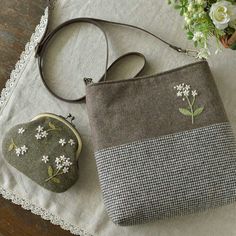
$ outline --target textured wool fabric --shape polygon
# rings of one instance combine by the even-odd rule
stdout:
[[[209,125],[215,123],[227,121],[226,115],[213,78],[207,62],[203,61],[167,72],[162,74],[143,78],[132,79],[115,82],[111,81],[95,83],[87,86],[87,94],[86,98],[95,151],[109,147],[147,138],[157,137],[163,135]],[[198,91],[198,95],[196,98],[195,106],[201,106],[205,108],[200,116],[197,116],[193,125],[190,119],[179,112],[179,108],[184,107],[186,102],[176,96],[175,86],[182,83],[188,84],[193,89]]]
[[[66,125],[60,121],[47,116],[27,123],[19,124],[8,131],[3,140],[2,146],[3,154],[8,163],[43,187],[54,192],[63,192],[70,188],[78,179],[78,163],[77,165],[78,158],[77,154],[78,146],[78,142],[77,138],[71,129]],[[68,168],[68,173],[63,173],[63,164],[66,159],[68,159],[67,163],[65,167]],[[25,153],[19,149],[26,147]],[[45,182],[45,180],[55,175],[55,177]],[[61,145],[59,142],[61,139],[65,141]],[[61,169],[58,171],[57,167],[60,163]],[[73,145],[70,145],[69,140],[73,140]],[[46,156],[46,161],[41,160]],[[45,131],[46,136],[42,135]],[[16,152],[18,148],[19,153]],[[40,132],[38,131],[40,126]],[[55,162],[57,158],[58,162]]]
[[[118,227],[108,218],[103,202],[96,169],[86,108],[84,104],[70,104],[59,101],[50,95],[40,79],[37,61],[34,56],[34,47],[44,31],[47,17],[44,17],[31,41],[12,74],[7,84],[7,89],[3,91],[0,101],[0,143],[8,130],[15,125],[22,123],[42,112],[50,112],[66,116],[69,112],[76,117],[74,123],[79,131],[83,142],[83,150],[79,159],[79,179],[69,190],[61,194],[53,193],[45,190],[17,171],[4,160],[0,146],[0,192],[4,197],[52,222],[77,235],[110,236],[190,236],[235,236],[236,208],[236,203],[221,208],[196,214],[129,227]],[[129,23],[143,27],[179,46],[186,48],[192,48],[192,43],[186,39],[182,29],[182,19],[179,14],[162,1],[150,0],[146,1],[140,0],[95,0],[91,1],[83,0],[58,0],[51,15],[50,29],[70,18],[86,16]],[[84,25],[83,30],[79,26],[75,26],[62,32],[61,37],[57,37],[50,47],[45,63],[47,76],[56,92],[59,86],[64,94],[80,95],[80,88],[84,93],[84,84],[82,77],[92,77],[96,82],[104,72],[104,41],[93,28]],[[109,65],[116,58],[122,54],[131,51],[139,51],[146,55],[148,64],[144,73],[149,74],[163,72],[193,62],[193,59],[177,53],[151,37],[139,32],[121,27],[111,26],[106,25],[110,46],[110,55]],[[236,109],[235,50],[224,50],[220,55],[210,57],[209,63],[225,106],[228,117],[236,131]]]
[[[235,190],[236,172],[230,177],[227,173],[235,169],[236,153],[236,146],[233,134],[229,135],[229,125],[220,124],[228,121],[225,111],[207,62],[203,61],[185,66],[159,75],[125,80],[94,83],[87,86],[87,94],[86,98],[96,158],[105,204],[108,209],[108,213],[114,222],[121,225],[129,225],[143,223],[147,221],[191,213],[232,202],[235,197]],[[179,113],[186,99],[192,104],[191,92],[197,90],[198,95],[194,99],[196,106],[205,108],[192,124],[190,117]],[[174,88],[178,86],[185,86],[190,85],[193,90],[189,92],[190,96],[182,98],[182,91],[178,97]],[[215,167],[207,177],[201,173],[207,171],[211,166]],[[226,182],[230,184],[224,187],[224,191],[220,191],[220,186]],[[160,171],[168,167],[168,173]],[[155,138],[155,143],[149,140]],[[219,173],[218,169],[225,170]],[[209,194],[210,190],[214,194]]]
[[[203,211],[209,208],[216,207],[231,203],[236,200],[236,145],[234,136],[231,127],[228,123],[219,123],[203,127],[168,135],[164,135],[157,138],[142,140],[99,150],[95,154],[99,176],[105,203],[108,213],[114,223],[121,225],[131,225],[143,223],[157,219],[161,219]]]

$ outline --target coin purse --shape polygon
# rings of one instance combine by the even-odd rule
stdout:
[[[17,170],[44,188],[53,192],[61,193],[67,190],[76,183],[78,176],[78,160],[82,147],[82,142],[79,133],[71,121],[64,117],[49,113],[45,113],[35,116],[30,122],[19,124],[10,129],[4,136],[2,146],[3,154],[6,161]]]

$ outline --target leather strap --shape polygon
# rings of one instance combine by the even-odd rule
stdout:
[[[84,18],[75,18],[67,21],[63,23],[58,26],[51,32],[46,34],[36,48],[36,52],[35,56],[38,58],[38,62],[40,74],[43,82],[45,86],[52,95],[63,101],[68,102],[78,102],[84,100],[85,96],[80,97],[76,99],[68,99],[60,96],[48,86],[47,82],[46,82],[43,70],[43,56],[49,42],[53,37],[56,33],[60,31],[67,26],[77,23],[89,23],[97,27],[103,34],[106,44],[106,58],[104,74],[99,81],[106,80],[107,75],[107,71],[118,62],[125,57],[132,55],[140,56],[144,61],[144,65],[140,70],[135,77],[140,74],[146,62],[145,56],[141,53],[133,52],[123,55],[117,59],[111,64],[109,68],[108,67],[109,46],[108,42],[108,38],[105,31],[101,25],[101,23],[105,23],[110,24],[123,26],[133,28],[144,32],[154,37],[174,50],[180,53],[184,53],[188,55],[195,51],[183,49],[172,44],[168,42],[156,35],[151,32],[140,27],[128,24],[110,21],[99,19],[82,17]],[[88,78],[84,78],[86,83],[87,80],[88,82]]]

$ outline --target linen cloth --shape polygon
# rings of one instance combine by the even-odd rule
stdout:
[[[104,206],[98,180],[91,140],[91,136],[85,104],[70,104],[59,100],[50,95],[40,79],[37,60],[34,56],[34,47],[42,35],[47,21],[47,10],[46,13],[21,58],[7,84],[7,88],[3,90],[0,102],[1,107],[0,116],[0,143],[5,134],[12,126],[29,120],[39,113],[48,112],[64,115],[71,113],[76,117],[75,124],[81,134],[83,142],[83,150],[79,160],[80,170],[80,179],[70,190],[62,194],[56,194],[44,190],[6,163],[1,153],[0,160],[0,191],[3,196],[41,216],[77,235],[111,236],[144,236],[151,236],[155,235],[168,236],[206,235],[223,236],[236,235],[236,203],[224,207],[202,213],[186,216],[129,227],[120,227],[113,224],[107,216]],[[104,38],[100,32],[92,26],[84,24],[80,26],[74,25],[60,32],[49,49],[45,63],[45,70],[51,86],[58,92],[68,97],[80,96],[84,90],[83,77],[90,77],[97,81],[104,73],[105,51]],[[134,24],[145,28],[177,45],[187,48],[191,47],[191,43],[186,40],[182,27],[182,19],[175,11],[162,1],[124,0],[117,1],[113,0],[58,0],[55,4],[50,20],[50,29],[63,22],[72,18],[85,16]],[[109,25],[104,25],[108,35],[110,44],[109,63],[122,54],[131,51],[138,51],[143,53],[147,56],[148,66],[144,73],[148,74],[165,71],[193,62],[194,60],[186,56],[177,53],[152,37],[138,31],[121,27]],[[212,57],[209,62],[229,118],[236,131],[236,111],[234,107],[236,100],[236,88],[235,69],[236,55],[234,51],[226,50],[221,54]]]

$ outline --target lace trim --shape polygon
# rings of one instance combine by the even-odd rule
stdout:
[[[30,41],[26,44],[25,49],[22,53],[18,62],[16,63],[15,68],[10,75],[10,79],[6,83],[5,87],[2,91],[0,97],[0,113],[2,112],[8,101],[13,91],[25,68],[29,61],[29,59],[34,50],[44,33],[47,25],[48,19],[48,8],[46,8],[45,12],[31,37]],[[88,236],[93,236],[84,230],[80,228],[65,221],[59,217],[42,208],[37,206],[28,200],[22,198],[16,194],[10,191],[0,187],[0,193],[5,199],[10,200],[15,204],[19,205],[23,208],[30,211],[34,214],[41,216],[41,218],[45,220],[49,220],[52,224],[59,225],[62,229],[70,231],[73,235]],[[53,0],[51,3],[50,9],[54,9],[56,0]]]
[[[45,220],[49,220],[52,224],[57,225],[59,225],[62,229],[70,231],[71,233],[75,235],[86,236],[93,236],[84,230],[83,230],[78,227],[67,222],[63,220],[59,217],[42,208],[37,206],[29,201],[24,199],[9,191],[4,189],[5,188],[0,187],[0,193],[5,199],[10,200],[15,204],[20,205],[23,209],[30,210],[33,214],[41,216],[41,218]]]
[[[18,61],[15,66],[15,67],[14,71],[13,69],[10,75],[10,79],[6,82],[5,88],[3,88],[0,97],[0,112],[2,111],[10,97],[15,86],[26,66],[28,62],[28,60],[31,54],[34,50],[36,45],[37,45],[44,33],[48,20],[48,8],[46,8],[45,13],[42,17],[40,22],[36,27],[35,31],[32,35],[30,40],[31,41],[26,44],[25,49],[22,53],[19,60]]]

